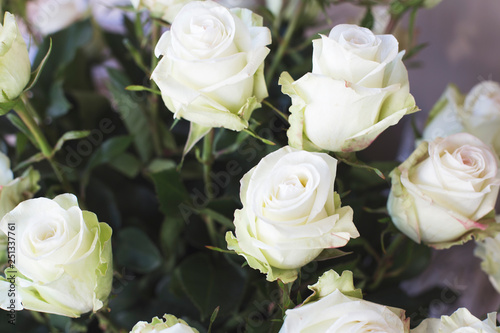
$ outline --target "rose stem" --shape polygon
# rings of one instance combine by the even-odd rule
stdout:
[[[395,253],[404,242],[408,238],[403,234],[398,234],[394,239],[381,259],[377,267],[373,276],[373,283],[367,288],[371,290],[376,289],[387,275],[386,272],[392,266],[393,257]],[[390,275],[392,273],[387,273]]]
[[[279,46],[277,51],[267,72],[266,77],[266,85],[269,87],[270,84],[276,71],[278,66],[279,66],[292,37],[301,14],[304,7],[305,3],[304,1],[300,1],[300,5],[295,8],[294,14],[288,26],[283,39]]]
[[[63,173],[57,165],[54,160],[53,148],[50,145],[32,115],[36,112],[32,107],[29,112],[26,106],[25,99],[21,99],[14,107],[14,109],[17,114],[28,128],[35,140],[38,144],[42,154],[49,162],[56,176],[59,181],[67,191],[72,192],[70,183],[67,180]]]
[[[210,178],[211,170],[214,159],[213,152],[214,131],[212,128],[205,136],[203,140],[203,151],[202,155],[203,171],[203,176],[205,187],[205,194],[208,200],[209,201],[213,199],[213,184]],[[217,246],[217,233],[213,219],[209,216],[205,214],[205,220],[211,241],[214,246]]]
[[[161,141],[158,128],[158,96],[155,94],[149,94],[150,106],[150,114],[149,118],[151,131],[153,140],[153,144],[156,156],[162,156],[162,148]],[[154,49],[159,40],[161,32],[161,27],[157,21],[153,19],[152,22],[151,34],[152,44],[153,48],[151,52],[151,74],[156,67],[158,63],[158,58],[155,56]],[[153,80],[150,80],[151,84],[151,89],[156,90],[158,89],[156,84]]]

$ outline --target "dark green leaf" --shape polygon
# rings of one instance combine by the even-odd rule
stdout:
[[[26,126],[22,120],[16,115],[12,113],[10,113],[6,115],[6,116],[14,126],[22,132],[31,142],[38,150],[39,148],[38,142],[35,139],[30,131]]]
[[[182,285],[184,291],[200,312],[202,321],[210,315],[215,307],[220,306],[220,314],[226,314],[231,313],[235,311],[241,299],[244,289],[240,287],[245,283],[244,279],[236,268],[230,265],[220,261],[213,263],[208,255],[201,253],[197,253],[189,257],[185,260],[176,268],[175,273]]]
[[[63,84],[63,80],[59,80],[54,82],[50,89],[49,96],[50,94],[50,104],[47,110],[47,115],[56,118],[66,115],[72,105],[66,98],[64,93]]]
[[[60,150],[63,146],[65,142],[72,140],[76,140],[81,139],[87,137],[90,133],[90,131],[71,131],[64,133],[62,137],[58,140],[54,148],[53,153],[54,153]]]
[[[315,261],[322,261],[337,258],[345,256],[350,254],[353,252],[345,252],[341,250],[333,248],[331,249],[326,249],[321,252],[319,256],[315,258]]]
[[[91,156],[82,177],[81,184],[82,188],[85,188],[88,183],[91,173],[94,168],[103,164],[109,163],[113,160],[120,155],[125,152],[132,142],[132,137],[128,136],[117,136],[109,139],[104,142]]]
[[[186,217],[186,214],[190,214],[190,212],[182,210],[184,206],[189,207],[186,203],[188,202],[189,195],[182,182],[179,172],[174,167],[150,174],[155,185],[156,191],[160,205],[160,211],[167,216]]]
[[[253,137],[259,140],[268,145],[272,145],[272,146],[276,145],[275,143],[271,141],[261,137],[252,130],[250,129],[244,129],[243,131],[249,134]]]
[[[134,138],[134,144],[139,155],[142,161],[145,162],[149,160],[153,152],[152,142],[153,142],[151,131],[148,122],[143,106],[146,101],[146,96],[144,95],[133,97],[132,93],[125,90],[125,87],[130,85],[130,80],[126,77],[124,73],[109,67],[108,71],[111,80],[108,86],[112,95],[112,99],[126,126],[128,131]]]
[[[142,230],[132,227],[128,227],[120,231],[117,238],[116,253],[116,257],[118,264],[136,272],[143,273],[148,273],[160,266],[162,259],[160,252],[154,244]]]
[[[31,76],[29,81],[24,91],[28,91],[29,90],[35,85],[39,78],[50,54],[52,50],[52,40],[53,39],[49,38],[49,42],[48,49],[45,55],[41,60],[37,68],[34,72],[31,73]]]
[[[140,161],[132,154],[126,152],[117,156],[108,163],[112,168],[118,171],[123,174],[129,178],[135,178],[139,174],[142,165]]]

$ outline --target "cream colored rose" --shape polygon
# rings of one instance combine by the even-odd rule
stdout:
[[[164,102],[176,118],[183,118],[206,128],[221,127],[239,131],[247,127],[249,119],[254,109],[260,106],[260,101],[268,95],[263,74],[263,62],[269,51],[266,45],[271,43],[270,29],[262,27],[262,18],[245,9],[229,9],[212,1],[196,1],[188,4],[181,10],[172,24],[171,30],[163,34],[155,50],[156,55],[162,57],[152,76],[161,91]]]
[[[484,272],[488,274],[490,282],[500,294],[500,234],[498,234],[494,237],[489,237],[484,239],[483,241],[477,242],[477,245],[474,254],[482,260],[481,267]],[[500,220],[500,216],[496,216],[497,224]]]
[[[49,35],[66,28],[72,24],[90,16],[90,11],[89,0],[35,0],[26,2],[26,10],[29,23],[34,26],[35,30],[39,31],[43,35]]]
[[[38,182],[40,178],[39,172],[31,168],[27,169],[21,176],[14,179],[13,174],[10,168],[10,160],[6,155],[0,152],[0,220],[9,212],[17,206],[20,202],[30,198],[39,190]]]
[[[45,198],[30,199],[22,202],[0,220],[0,231],[14,238],[15,250],[14,266],[17,272],[15,279],[17,305],[16,310],[26,309],[57,314],[72,317],[78,317],[85,312],[101,310],[111,290],[113,272],[111,246],[111,228],[105,223],[99,223],[94,213],[80,210],[76,197],[71,194],[62,194],[52,200]],[[12,274],[6,270],[7,280],[0,281],[0,308],[7,309],[9,305],[8,291]]]
[[[462,95],[456,86],[450,85],[431,111],[425,128],[423,132],[423,139],[429,141],[439,137],[444,137],[451,134],[462,132],[467,132],[473,134],[487,144],[493,147],[498,156],[500,156],[500,113],[500,84],[493,81],[483,81],[472,88],[466,96]]]
[[[416,242],[423,242],[438,248],[447,247],[457,243],[462,243],[472,237],[483,237],[500,226],[494,220],[485,218],[494,208],[498,194],[500,181],[496,159],[490,148],[475,137],[466,133],[457,133],[444,139],[438,138],[432,142],[423,142],[408,159],[391,173],[392,186],[387,205],[388,210],[396,227]]]
[[[312,296],[307,299],[303,304],[293,309],[287,310],[283,325],[279,333],[331,332],[339,333],[368,332],[401,333],[409,332],[409,319],[405,319],[405,311],[395,308],[388,307],[367,301],[361,299],[361,291],[353,289],[352,272],[346,270],[340,277],[336,272],[331,270],[323,274],[315,285],[307,287],[315,292]]]
[[[0,24],[0,110],[0,114],[4,114],[10,110],[10,106],[2,107],[2,104],[8,103],[16,99],[23,91],[30,80],[31,70],[31,66],[26,45],[16,23],[15,16],[8,12],[5,12],[3,25]]]
[[[349,206],[341,207],[340,199],[334,188],[337,161],[327,154],[302,151],[289,147],[284,147],[266,156],[241,179],[240,198],[244,208],[236,211],[234,220],[236,239],[230,231],[226,236],[228,248],[245,257],[251,267],[267,274],[267,280],[272,281],[278,279],[287,282],[295,280],[298,269],[315,259],[324,249],[342,247],[352,238],[357,238],[359,234],[353,223],[353,211]]]
[[[160,18],[167,22],[171,23],[182,8],[186,4],[194,0],[131,0],[132,5],[138,10],[145,9],[149,10],[153,17]]]
[[[178,319],[172,315],[165,314],[163,317],[165,321],[157,317],[153,318],[151,323],[143,321],[137,323],[132,329],[129,333],[197,333],[199,331],[191,327],[182,319]]]
[[[496,333],[500,332],[500,328],[496,324],[496,313],[489,313],[487,319],[482,321],[474,316],[465,308],[460,308],[450,316],[443,315],[440,319],[432,318],[426,319],[416,328],[410,331],[413,333]]]
[[[309,150],[358,151],[367,147],[382,132],[390,126],[395,124],[406,114],[416,111],[415,101],[409,92],[408,73],[402,61],[403,52],[398,53],[398,41],[391,35],[374,35],[370,30],[353,25],[343,24],[334,27],[329,34],[313,41],[313,71],[294,82],[288,73],[283,73],[280,79],[283,92],[292,98],[290,125],[288,132],[289,144],[294,147]]]
[[[13,173],[10,168],[10,159],[4,154],[0,152],[0,221],[4,215],[12,210],[21,202],[32,197],[39,189],[38,182],[40,178],[39,172],[31,168],[27,169],[21,176],[14,179]],[[7,254],[8,236],[0,232],[0,264],[3,264],[7,262]]]

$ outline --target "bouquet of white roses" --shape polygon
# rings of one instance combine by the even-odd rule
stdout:
[[[370,153],[381,134],[419,110],[410,85],[408,69],[424,44],[417,40],[417,11],[430,9],[440,2],[423,0],[351,1],[350,7],[363,15],[344,17],[336,24],[331,17],[343,1],[329,0],[256,1],[116,0],[111,1],[23,0],[3,3],[4,21],[0,28],[0,245],[0,306],[6,313],[0,331],[44,332],[399,332],[500,332],[495,311],[461,307],[448,314],[431,309],[436,300],[450,299],[447,294],[457,292],[441,286],[420,294],[404,287],[425,274],[434,254],[478,241],[474,254],[480,259],[490,290],[500,290],[499,242],[500,224],[494,214],[500,188],[499,159],[500,85],[494,81],[482,82],[465,95],[451,84],[431,112],[422,133],[404,133],[416,144],[404,161],[374,159]]]

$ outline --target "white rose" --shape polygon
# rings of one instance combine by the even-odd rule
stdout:
[[[409,331],[409,323],[405,318],[403,310],[391,308],[357,298],[346,296],[338,289],[318,301],[311,303],[286,311],[286,316],[282,327],[279,333],[324,332],[347,333],[356,332],[369,332],[402,333]]]
[[[21,176],[14,179],[13,174],[10,168],[10,159],[4,154],[0,152],[0,220],[9,212],[13,209],[22,201],[30,198],[39,190],[38,182],[40,178],[39,172],[31,168],[25,171]]]
[[[191,327],[182,319],[178,319],[172,315],[165,314],[163,317],[165,321],[157,317],[153,318],[151,323],[143,321],[137,323],[132,329],[129,333],[198,333],[198,330]]]
[[[417,110],[414,99],[409,92],[408,73],[402,61],[403,52],[398,53],[398,41],[391,35],[375,35],[368,29],[354,25],[342,24],[334,27],[329,34],[313,41],[313,70],[295,82],[287,72],[283,73],[280,79],[283,92],[292,98],[291,115],[289,120],[291,125],[288,132],[289,144],[297,148],[337,151],[358,151],[367,147],[382,132],[390,126],[396,124],[404,115]]]
[[[489,237],[480,242],[477,242],[477,245],[474,254],[482,260],[481,265],[482,270],[488,274],[490,282],[500,294],[500,234],[498,234],[494,237]],[[500,220],[500,216],[495,217],[498,223]]]
[[[10,111],[11,105],[6,105],[18,97],[23,91],[30,80],[31,70],[31,66],[26,45],[16,23],[15,17],[10,13],[5,11],[3,26],[0,23],[0,111],[0,115]]]
[[[194,0],[131,0],[132,5],[138,10],[145,9],[149,10],[152,16],[156,18],[160,18],[167,22],[171,23],[182,8],[186,4]]]
[[[440,319],[432,318],[426,319],[417,327],[410,332],[413,333],[496,333],[500,332],[500,327],[497,327],[496,322],[496,313],[489,313],[487,319],[482,321],[474,316],[465,308],[460,308],[450,316],[443,315]]]
[[[254,109],[260,106],[260,101],[268,95],[263,74],[263,62],[269,51],[266,46],[271,42],[270,30],[262,26],[262,18],[245,9],[229,9],[212,1],[196,1],[188,4],[181,10],[172,24],[171,30],[163,34],[155,50],[157,56],[163,56],[151,77],[161,90],[164,102],[176,118],[183,118],[205,128],[222,127],[238,131],[247,127],[249,119]]]
[[[359,234],[353,223],[353,211],[349,206],[341,207],[340,199],[334,188],[337,161],[327,154],[302,151],[289,147],[284,147],[264,157],[257,166],[244,175],[241,181],[240,197],[244,208],[236,211],[234,220],[236,239],[230,231],[226,236],[228,248],[245,257],[251,267],[267,274],[267,278],[270,282],[279,278],[286,282],[295,280],[298,269],[315,259],[324,249],[341,247],[347,244],[350,238],[357,238]]]
[[[99,223],[94,213],[80,210],[76,197],[71,194],[62,194],[52,200],[45,198],[30,199],[21,203],[4,217],[0,222],[0,229],[7,235],[14,238],[15,246],[14,252],[15,256],[14,265],[17,272],[15,280],[17,305],[16,310],[27,309],[42,312],[52,313],[72,317],[78,317],[84,313],[101,309],[111,290],[112,279],[111,228],[105,223]],[[8,310],[9,302],[8,293],[12,272],[6,271],[8,280],[0,280],[0,307]]]
[[[490,219],[484,219],[494,208],[498,194],[500,181],[496,159],[490,148],[475,137],[465,132],[449,136],[444,139],[438,138],[432,142],[422,142],[408,159],[391,173],[392,186],[387,205],[390,214],[396,227],[416,242],[424,242],[437,248],[448,247],[457,243],[462,243],[472,237],[484,236],[498,228],[499,224]]]
[[[14,177],[13,178],[13,173],[10,168],[10,159],[5,154],[0,152],[0,186],[3,186],[9,183]],[[1,215],[0,218],[1,220]]]
[[[409,331],[409,319],[405,319],[405,311],[397,308],[392,308],[362,300],[362,291],[354,287],[352,271],[343,271],[341,276],[332,269],[320,276],[317,283],[307,287],[314,292],[300,305],[294,309],[288,310],[280,333],[321,332],[349,333],[354,332],[368,332],[403,333]]]
[[[39,189],[38,182],[40,178],[39,172],[31,168],[25,171],[21,176],[14,179],[13,173],[10,168],[10,159],[4,154],[0,152],[0,221],[4,215],[12,210],[21,202],[32,197]],[[0,265],[7,263],[7,254],[8,236],[0,232]]]
[[[35,29],[43,35],[49,35],[66,28],[74,23],[89,17],[90,13],[89,0],[35,0],[26,2],[26,10],[29,23],[33,25]]]
[[[430,112],[428,121],[422,135],[424,140],[430,141],[438,137],[444,137],[451,134],[462,132],[467,132],[473,134],[487,144],[491,145],[500,157],[500,133],[498,129],[500,126],[500,84],[492,81],[483,81],[472,88],[470,92],[464,97],[455,85],[450,85],[443,95]]]

